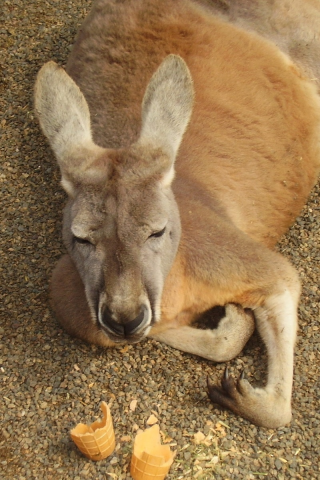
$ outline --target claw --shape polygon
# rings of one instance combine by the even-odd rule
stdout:
[[[211,383],[207,377],[208,395],[213,403],[218,405],[223,408],[232,409],[232,407],[234,402],[232,397],[235,386],[233,379],[229,374],[228,368],[226,368],[224,374],[220,387]]]
[[[209,377],[207,377],[207,381],[208,395],[209,397],[213,402],[222,406],[223,402],[222,404],[225,394],[223,388],[211,383]]]
[[[240,376],[240,380],[246,379],[245,378],[245,374],[244,369],[243,369]]]
[[[207,383],[208,393],[210,397],[210,392],[220,388],[221,387],[217,387],[213,382],[212,384],[208,375],[207,378]]]

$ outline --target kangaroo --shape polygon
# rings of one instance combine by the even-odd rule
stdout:
[[[62,185],[68,195],[63,222],[63,237],[67,252],[58,263],[52,275],[51,294],[54,311],[65,330],[76,337],[106,347],[151,337],[175,348],[218,362],[225,362],[239,354],[256,326],[266,346],[268,355],[268,378],[265,386],[254,389],[242,374],[237,381],[226,371],[220,386],[209,383],[209,395],[212,401],[261,426],[275,428],[290,422],[294,351],[300,285],[296,270],[273,247],[299,214],[317,178],[320,168],[320,102],[316,88],[278,48],[256,34],[244,31],[212,15],[209,11],[189,0],[123,0],[97,0],[79,32],[65,71],[51,61],[41,68],[35,84],[35,107],[41,127],[54,152],[61,170]],[[225,315],[216,328],[198,329],[191,324],[204,313],[218,305],[225,306]]]

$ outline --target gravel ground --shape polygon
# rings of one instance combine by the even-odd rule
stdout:
[[[61,241],[61,212],[65,198],[59,186],[59,175],[55,162],[34,118],[32,102],[32,92],[36,71],[50,58],[64,65],[78,26],[88,11],[90,2],[83,0],[64,2],[56,0],[3,0],[0,27],[1,42],[0,113],[1,196],[2,204],[1,226],[0,335],[1,339],[0,372],[1,378],[0,419],[0,478],[5,479],[130,479],[128,471],[133,439],[138,428],[144,428],[150,415],[156,416],[165,435],[177,451],[177,456],[167,479],[266,479],[320,479],[319,448],[320,421],[319,404],[319,373],[320,188],[315,188],[308,205],[279,247],[298,269],[303,283],[303,291],[300,309],[300,327],[296,352],[293,401],[294,418],[290,426],[276,430],[259,429],[240,418],[209,404],[205,386],[207,374],[215,381],[222,375],[225,365],[218,365],[177,351],[153,341],[146,341],[138,345],[108,351],[84,344],[67,336],[58,325],[48,305],[48,281],[54,264],[64,250]],[[109,459],[95,463],[83,457],[70,440],[69,430],[80,421],[91,422],[99,416],[101,399],[110,402],[117,436],[117,449]],[[253,338],[240,357],[229,363],[231,371],[238,372],[245,366],[247,375],[253,382],[264,379],[266,356],[258,338]],[[194,434],[200,431],[205,435],[205,441],[196,445]],[[136,409],[132,408],[132,400],[137,400]]]

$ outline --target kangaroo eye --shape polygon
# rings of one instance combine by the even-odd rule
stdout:
[[[162,230],[155,232],[148,237],[151,238],[158,238],[162,236],[163,236],[164,232],[165,233],[166,228],[165,226]]]
[[[87,239],[74,236],[73,239],[75,243],[83,245],[92,245],[92,243]]]

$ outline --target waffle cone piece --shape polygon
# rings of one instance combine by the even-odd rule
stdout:
[[[130,473],[134,480],[163,480],[167,474],[173,462],[175,452],[172,452],[168,445],[161,445],[159,425],[153,425],[152,427],[137,433],[134,444]]]
[[[80,423],[70,432],[72,440],[73,440],[81,452],[88,458],[95,461],[103,459],[111,455],[115,448],[115,437],[111,415],[109,407],[105,402],[102,402],[100,406],[104,415],[103,421],[96,421],[89,425],[87,425]]]

